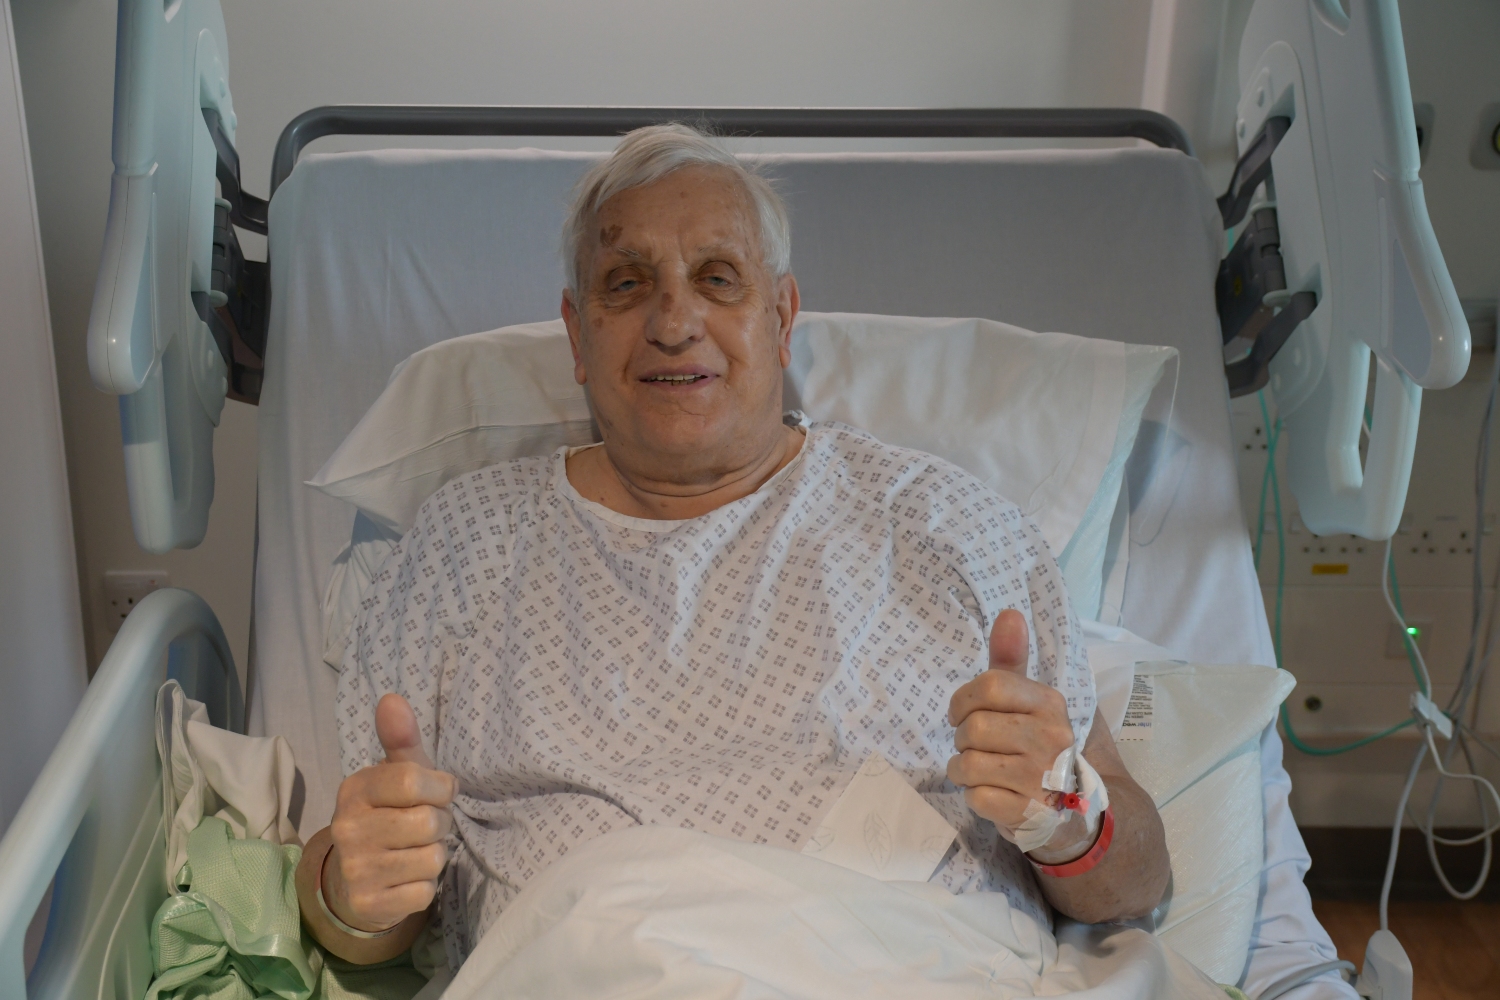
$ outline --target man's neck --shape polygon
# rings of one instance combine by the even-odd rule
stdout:
[[[716,477],[711,482],[686,484],[657,479],[639,472],[627,472],[610,459],[608,445],[578,451],[567,457],[566,468],[567,479],[581,495],[618,513],[633,517],[656,520],[681,520],[699,517],[753,493],[797,456],[806,437],[799,428],[782,427],[780,433],[758,459],[741,468]]]

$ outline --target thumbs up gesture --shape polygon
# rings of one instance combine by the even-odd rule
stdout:
[[[967,804],[976,814],[1012,831],[1024,821],[1024,810],[1031,799],[1047,804],[1052,794],[1042,788],[1041,780],[1061,752],[1074,744],[1074,737],[1065,699],[1056,689],[1027,678],[1029,647],[1026,619],[1020,612],[1010,608],[997,616],[989,640],[989,668],[955,692],[949,704],[949,722],[956,727],[955,754],[946,767],[949,779],[963,788]]]
[[[386,694],[376,707],[376,731],[386,755],[385,761],[348,776],[339,788],[334,816],[329,829],[334,844],[323,865],[323,889],[326,906],[343,922],[360,931],[377,932],[393,927],[411,914],[426,910],[437,892],[439,878],[448,858],[444,840],[454,825],[449,807],[457,791],[457,779],[437,769],[422,747],[417,719],[409,703],[400,694]]]

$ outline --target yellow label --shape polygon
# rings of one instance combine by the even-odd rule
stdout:
[[[1349,567],[1347,563],[1314,563],[1311,568],[1312,575],[1347,575],[1349,571]]]

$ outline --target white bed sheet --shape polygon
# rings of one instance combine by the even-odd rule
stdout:
[[[807,309],[940,316],[985,316],[1031,328],[1177,347],[1182,355],[1174,403],[1170,372],[1149,407],[1131,473],[1130,550],[1121,625],[1197,662],[1273,662],[1270,637],[1241,514],[1212,286],[1223,235],[1200,164],[1173,151],[1141,149],[909,155],[861,154],[776,157],[770,167],[791,206],[795,269]],[[259,518],[249,709],[251,732],[285,735],[293,746],[306,781],[305,835],[327,822],[340,771],[332,711],[336,674],[321,663],[321,604],[334,556],[349,538],[354,509],[304,486],[379,393],[394,365],[413,351],[447,337],[556,316],[561,284],[558,236],[571,186],[592,157],[535,151],[384,151],[307,156],[271,203],[272,317],[260,417]],[[1307,861],[1288,809],[1279,740],[1271,730],[1265,741],[1268,874],[1265,942],[1253,952],[1247,981],[1269,983],[1286,968],[1331,957],[1331,945],[1314,920],[1299,878],[1281,878]]]

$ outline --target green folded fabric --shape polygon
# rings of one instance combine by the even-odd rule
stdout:
[[[302,849],[258,840],[236,840],[225,821],[207,816],[188,837],[188,860],[177,880],[189,890],[166,899],[153,918],[151,941],[156,977],[146,992],[147,1000],[409,1000],[426,982],[406,955],[379,966],[354,966],[326,956],[314,942],[303,940],[294,878]]]

